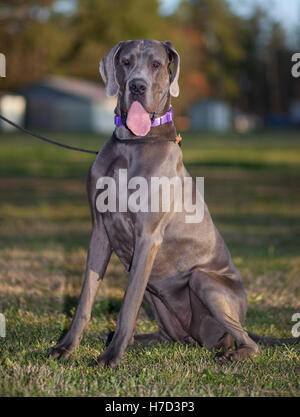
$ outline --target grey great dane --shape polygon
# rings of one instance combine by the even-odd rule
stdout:
[[[215,358],[221,363],[242,360],[260,351],[256,342],[275,344],[289,342],[299,342],[300,338],[282,339],[273,339],[248,333],[242,326],[247,311],[247,299],[240,275],[233,264],[229,251],[214,224],[205,204],[202,222],[188,224],[185,220],[186,211],[171,211],[145,212],[120,211],[102,213],[97,210],[96,201],[100,191],[96,186],[100,177],[113,177],[118,184],[118,170],[127,169],[128,180],[136,176],[145,177],[149,182],[152,177],[191,177],[183,165],[181,147],[174,141],[177,135],[173,120],[153,126],[151,122],[167,114],[170,108],[171,97],[179,94],[178,80],[180,67],[180,57],[171,43],[152,40],[132,40],[118,43],[100,62],[100,71],[109,97],[119,96],[115,112],[119,121],[113,135],[105,144],[97,156],[89,171],[87,186],[93,226],[88,253],[85,279],[76,312],[69,330],[62,340],[47,353],[54,358],[67,358],[79,344],[90,317],[94,300],[113,250],[130,273],[115,332],[111,334],[107,350],[91,363],[113,367],[119,364],[127,346],[135,342],[144,343],[165,340],[193,344],[197,343],[208,348],[222,349]],[[143,301],[150,306],[158,325],[158,333],[134,335],[137,316]],[[193,195],[196,196],[196,185],[193,181]],[[237,347],[233,350],[229,350],[235,341]]]

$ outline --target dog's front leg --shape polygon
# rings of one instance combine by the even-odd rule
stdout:
[[[67,358],[75,349],[78,346],[83,335],[84,330],[90,319],[92,309],[96,295],[109,261],[112,251],[110,245],[103,223],[101,216],[99,216],[96,222],[94,221],[92,234],[90,241],[88,255],[85,278],[81,292],[77,308],[70,328],[64,337],[53,347],[49,350],[47,356],[55,359],[60,358]]]
[[[156,254],[161,242],[160,240],[151,236],[138,238],[136,242],[134,255],[130,274],[120,312],[118,317],[116,329],[114,336],[109,346],[106,351],[91,363],[91,365],[101,365],[115,367],[121,360],[124,352],[127,346],[131,341],[133,337],[138,312],[141,305]]]

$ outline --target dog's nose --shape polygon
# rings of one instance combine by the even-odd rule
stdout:
[[[147,86],[145,81],[141,79],[132,79],[129,84],[129,88],[131,92],[132,93],[136,95],[142,95],[145,93]]]

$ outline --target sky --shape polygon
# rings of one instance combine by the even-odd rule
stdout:
[[[249,16],[255,5],[260,5],[269,10],[271,16],[282,23],[284,27],[288,29],[292,26],[294,27],[300,20],[300,0],[227,0],[232,7],[235,12],[243,16]],[[172,12],[176,7],[180,0],[160,0],[162,12],[168,14]]]
[[[300,50],[300,45],[298,45],[298,38],[296,34],[296,27],[298,32],[300,32],[300,0],[227,0],[235,13],[244,17],[250,16],[252,11],[257,5],[268,11],[268,15],[273,18],[273,20],[280,22],[285,30],[288,37],[287,38],[288,43],[291,48],[296,50]],[[176,8],[180,1],[181,0],[160,0],[161,5],[160,9],[161,13],[167,15],[173,12]]]
[[[271,16],[275,19],[280,21],[286,29],[293,27],[300,21],[300,0],[227,0],[237,14],[248,17],[256,4],[268,9]],[[159,0],[161,7],[160,9],[163,14],[170,14],[175,10],[180,1],[181,0]],[[76,0],[57,0],[57,8],[61,11],[68,11],[72,9],[76,3]]]

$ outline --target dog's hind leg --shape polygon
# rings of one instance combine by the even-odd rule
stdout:
[[[213,337],[213,331],[217,332],[217,336],[219,339],[220,330],[223,329],[223,336],[227,333],[232,336],[237,345],[237,349],[232,351],[224,351],[216,355],[216,361],[223,364],[229,361],[241,361],[260,351],[257,345],[248,335],[241,325],[241,319],[243,319],[245,307],[245,296],[241,286],[238,282],[226,285],[221,279],[214,278],[200,271],[193,271],[190,281],[190,288],[193,295],[197,297],[210,313],[208,320],[210,320],[209,326],[204,326],[204,336],[206,331],[212,339]],[[217,324],[216,328],[213,327],[213,321]],[[218,347],[217,343],[214,347]],[[204,339],[203,344],[206,344]]]

